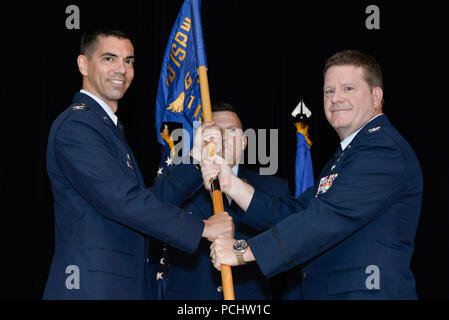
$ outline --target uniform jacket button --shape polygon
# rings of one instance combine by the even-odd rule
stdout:
[[[223,287],[222,286],[219,286],[218,285],[217,290],[220,294],[223,290]]]
[[[306,272],[303,272],[303,279],[306,279]]]

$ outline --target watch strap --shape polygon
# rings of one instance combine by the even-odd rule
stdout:
[[[234,250],[236,251],[233,252],[235,252],[237,259],[238,265],[242,265],[246,264],[246,262],[243,257],[244,252]]]

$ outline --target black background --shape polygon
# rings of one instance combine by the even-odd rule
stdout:
[[[447,29],[444,19],[445,10],[439,2],[363,1],[247,1],[203,0],[202,13],[212,101],[224,100],[234,104],[240,110],[246,128],[279,129],[279,163],[278,176],[289,180],[293,191],[293,181],[296,137],[290,113],[302,98],[313,113],[310,125],[314,171],[316,176],[334,151],[338,142],[337,136],[324,117],[322,99],[322,71],[325,59],[341,49],[357,49],[375,55],[383,69],[386,102],[384,109],[390,120],[410,143],[418,155],[424,174],[424,195],[421,219],[416,238],[416,251],[412,261],[419,297],[423,299],[449,299],[449,268],[448,169],[448,68]],[[26,2],[3,4],[1,10],[2,31],[0,104],[1,108],[2,191],[0,265],[2,281],[1,299],[39,299],[43,292],[54,246],[52,196],[45,167],[46,144],[51,123],[71,102],[73,95],[81,87],[81,79],[76,64],[81,33],[97,26],[111,26],[126,30],[134,39],[136,61],[134,82],[119,106],[117,115],[125,125],[127,139],[135,154],[148,185],[152,183],[159,161],[159,152],[154,125],[154,109],[162,57],[168,37],[182,2],[173,0],[143,1],[90,1]],[[68,30],[65,25],[67,5],[76,4],[80,8],[81,30]],[[368,30],[365,25],[367,5],[376,4],[380,10],[380,30]]]

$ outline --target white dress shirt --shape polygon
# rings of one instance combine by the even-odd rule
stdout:
[[[346,150],[344,149],[351,143],[354,138],[359,132],[361,130],[370,122],[379,116],[383,114],[383,113],[380,114],[372,118],[362,127],[347,137],[342,141],[340,142],[342,150]]]
[[[117,117],[113,112],[109,106],[101,99],[93,94],[83,89],[79,91],[89,96],[97,102],[104,110],[115,124],[116,126],[117,124],[118,119]]]

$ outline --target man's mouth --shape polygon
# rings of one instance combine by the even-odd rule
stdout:
[[[335,109],[331,110],[332,113],[336,113],[349,111],[352,109],[346,108],[337,108],[339,109]]]
[[[117,80],[111,79],[110,81],[114,84],[121,86],[123,86],[125,83],[125,81],[121,80]]]

